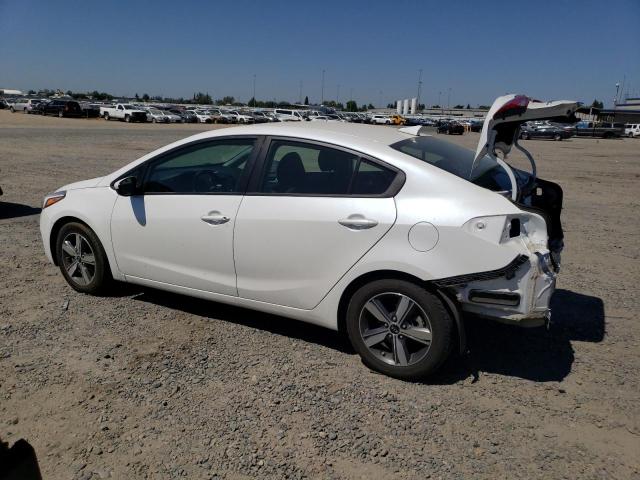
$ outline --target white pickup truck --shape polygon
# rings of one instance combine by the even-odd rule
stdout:
[[[130,104],[117,104],[114,106],[110,106],[100,107],[100,116],[106,120],[115,119],[123,120],[126,122],[147,122],[147,113],[144,111]]]

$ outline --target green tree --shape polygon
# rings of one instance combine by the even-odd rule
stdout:
[[[226,96],[222,98],[222,103],[226,105],[227,104],[234,104],[235,102],[235,98],[232,96]]]
[[[358,108],[357,103],[353,100],[349,100],[346,104],[346,110],[350,112],[357,112],[358,110]]]
[[[453,107],[456,109],[463,109],[464,107],[463,105],[459,104],[458,104]]]
[[[471,109],[471,108],[470,104],[467,104],[466,109]]]
[[[375,108],[373,104],[369,103],[367,106],[367,109],[370,110],[371,110]]]
[[[389,103],[388,105],[387,103],[387,108],[392,109],[396,108],[396,107],[393,103]]]
[[[305,96],[304,103],[304,105],[309,105],[309,100],[308,96]]]
[[[36,91],[31,89],[28,91],[28,95],[35,95],[36,93]]]
[[[150,96],[146,93],[144,93],[142,97],[142,99],[144,102],[148,102],[150,100]]]
[[[485,110],[489,110],[490,108],[490,106],[484,105],[480,105],[479,104],[478,109]]]
[[[591,105],[592,108],[604,109],[604,105],[603,102],[596,99],[595,98]]]
[[[432,105],[431,108],[433,109],[437,109],[442,107],[439,105]]]
[[[139,101],[140,99],[139,95],[137,94],[139,93],[135,93],[135,97],[136,101]]]

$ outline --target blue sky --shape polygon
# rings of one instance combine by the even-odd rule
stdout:
[[[574,99],[591,102],[595,97],[611,105],[616,85],[626,75],[625,91],[640,93],[640,1],[419,1],[390,0],[382,1],[182,1],[0,0],[0,88],[57,88],[76,91],[97,90],[123,95],[191,96],[195,91],[209,92],[215,99],[229,94],[244,102],[251,98],[256,74],[256,98],[298,101],[301,80],[303,93],[313,102],[320,100],[322,69],[326,70],[324,99],[339,99],[344,102],[351,94],[360,103],[384,104],[417,94],[418,69],[423,69],[422,100],[428,104],[447,103],[449,88],[451,105],[489,103],[497,96],[509,92],[524,93],[539,99]]]

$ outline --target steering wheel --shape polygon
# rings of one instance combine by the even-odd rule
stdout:
[[[216,171],[212,170],[201,170],[194,175],[193,182],[193,190],[196,192],[228,192],[233,191],[235,183],[234,179],[227,175],[223,175]]]

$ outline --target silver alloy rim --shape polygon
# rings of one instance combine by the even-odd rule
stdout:
[[[413,365],[424,359],[430,348],[432,341],[432,330],[430,321],[426,313],[419,304],[406,295],[394,292],[386,292],[370,298],[365,304],[360,313],[359,320],[359,330],[363,342],[370,352],[378,359],[390,365],[403,367]]]
[[[78,285],[84,286],[89,285],[95,276],[96,266],[95,255],[87,239],[82,235],[78,233],[70,233],[64,239],[62,243],[62,254],[63,266],[71,280]]]

